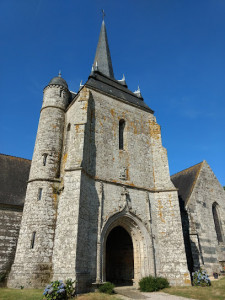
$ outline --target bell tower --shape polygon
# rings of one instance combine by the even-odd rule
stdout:
[[[41,287],[51,280],[71,278],[76,281],[78,293],[90,290],[97,284],[110,280],[121,284],[132,283],[137,286],[140,279],[149,275],[167,277],[172,285],[189,285],[190,281],[185,252],[177,191],[170,179],[169,169],[166,149],[162,145],[161,130],[153,111],[145,102],[139,88],[133,92],[129,90],[124,75],[121,80],[115,80],[106,31],[105,21],[103,20],[92,71],[86,83],[82,85],[77,93],[69,92],[66,82],[60,77],[53,78],[44,90],[44,96],[25,203],[23,216],[15,260],[9,278],[9,286]]]

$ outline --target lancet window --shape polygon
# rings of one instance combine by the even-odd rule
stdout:
[[[125,120],[121,119],[119,122],[119,149],[122,150],[124,149],[124,134],[125,124]]]

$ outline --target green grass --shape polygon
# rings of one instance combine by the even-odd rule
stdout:
[[[192,298],[202,300],[224,300],[225,298],[225,277],[222,278],[216,281],[212,281],[212,285],[209,287],[196,287],[192,286],[188,287],[172,287],[162,290],[162,291],[172,295],[182,296],[188,298]]]
[[[1,288],[0,291],[0,300],[40,300],[42,299],[43,291],[42,289],[15,289]]]
[[[43,290],[37,289],[22,289],[24,290],[16,289],[0,288],[0,300],[41,300],[43,296]],[[85,300],[119,300],[122,299],[116,296],[113,296],[101,293],[90,293],[82,295],[74,299]]]

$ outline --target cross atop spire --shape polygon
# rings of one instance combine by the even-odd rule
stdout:
[[[104,20],[105,14],[104,9],[102,9],[102,20]]]
[[[99,39],[96,51],[94,62],[94,65],[95,67],[97,62],[98,69],[99,71],[109,77],[114,78],[114,76],[111,58],[108,42],[105,23],[104,20],[104,18],[105,14],[103,9],[102,14],[103,12],[103,19],[100,32]]]

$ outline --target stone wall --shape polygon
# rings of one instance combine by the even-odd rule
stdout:
[[[194,223],[196,229],[194,240],[192,237],[192,249],[195,261],[195,270],[199,266],[203,267],[210,275],[214,272],[218,272],[222,269],[221,265],[225,260],[225,235],[224,237],[225,229],[225,192],[207,163],[204,161],[199,175],[193,191],[188,203],[187,202],[187,207],[190,223]],[[223,242],[218,242],[212,211],[212,207],[215,202],[218,204],[218,208],[223,236]]]
[[[12,264],[14,260],[17,242],[20,226],[22,215],[22,208],[16,208],[8,207],[1,205],[0,208],[0,274],[6,274],[10,271],[11,267]]]
[[[153,115],[145,111],[93,91],[83,88],[76,100],[67,110],[65,129],[70,125],[69,139],[64,132],[64,155],[61,165],[61,174],[63,178],[64,189],[60,197],[57,222],[54,267],[61,271],[55,271],[55,278],[59,278],[59,274],[76,278],[79,291],[85,291],[94,281],[105,280],[105,245],[109,232],[116,226],[123,226],[132,237],[134,245],[135,269],[135,283],[144,276],[157,274],[167,276],[173,284],[190,284],[185,257],[180,215],[177,194],[176,190],[170,180],[166,150],[162,147],[160,128]],[[119,151],[119,123],[121,119],[125,120],[124,143],[124,149]],[[66,218],[68,206],[73,217]],[[66,252],[71,254],[66,258]],[[71,266],[71,257],[73,262]],[[70,268],[71,272],[67,272]],[[75,274],[71,270],[75,270]]]
[[[106,246],[107,238],[113,227],[122,226],[128,233],[132,240],[134,252],[134,282],[136,286],[141,278],[150,274],[168,277],[172,284],[186,285],[190,283],[185,256],[177,192],[170,180],[166,149],[162,145],[160,128],[153,114],[141,109],[84,87],[63,116],[67,98],[59,99],[59,88],[54,86],[45,88],[43,107],[41,114],[32,164],[16,256],[9,280],[9,286],[16,287],[20,285],[38,287],[42,286],[51,279],[63,279],[71,278],[76,280],[78,292],[88,291],[94,282],[106,281]],[[124,139],[124,149],[119,149],[119,120],[125,120]],[[36,232],[34,248],[31,246],[32,232]],[[47,153],[47,164],[43,165],[43,153]],[[42,197],[39,201],[38,192],[42,187]]]

